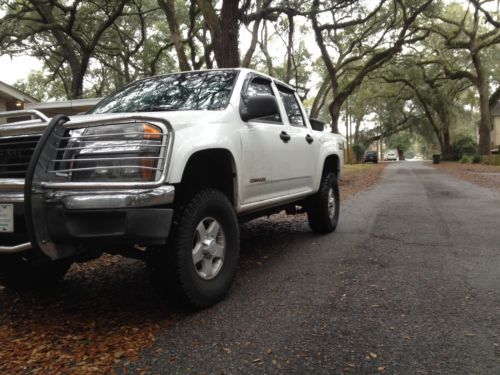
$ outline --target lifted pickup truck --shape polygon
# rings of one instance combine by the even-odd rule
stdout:
[[[339,214],[339,193],[337,181],[343,167],[342,136],[323,132],[323,123],[309,119],[297,95],[291,87],[268,76],[246,69],[222,69],[179,73],[149,78],[133,83],[104,99],[85,115],[69,117],[59,115],[50,120],[37,111],[0,112],[0,117],[30,116],[35,119],[0,125],[0,281],[11,288],[27,288],[41,285],[62,278],[72,262],[81,262],[95,258],[105,252],[146,259],[154,282],[161,292],[176,295],[198,307],[210,306],[223,298],[230,288],[236,272],[239,252],[239,221],[271,214],[286,209],[289,213],[306,212],[313,232],[327,233],[335,230]]]

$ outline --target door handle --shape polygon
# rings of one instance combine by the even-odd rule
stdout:
[[[284,131],[283,130],[280,134],[280,137],[283,142],[288,143],[286,142],[290,141],[291,137],[289,134]]]
[[[312,136],[308,134],[307,134],[305,138],[308,143],[311,144],[314,140]]]

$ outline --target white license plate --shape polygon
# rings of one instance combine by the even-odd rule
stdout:
[[[3,232],[14,232],[14,209],[13,204],[0,204],[0,233]]]

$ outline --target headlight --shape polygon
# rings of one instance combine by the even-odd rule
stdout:
[[[154,181],[164,165],[164,159],[166,140],[167,135],[154,125],[145,123],[137,124],[121,124],[90,127],[83,129],[71,130],[66,138],[67,142],[60,150],[55,167],[59,181],[63,180],[75,182],[119,182]]]

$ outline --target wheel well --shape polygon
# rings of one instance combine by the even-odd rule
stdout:
[[[339,158],[337,155],[329,155],[325,160],[322,173],[322,177],[326,175],[326,173],[330,172],[334,172],[338,177],[340,169]]]
[[[176,192],[179,191],[178,197],[182,200],[189,197],[194,193],[205,188],[215,188],[220,190],[224,193],[234,206],[236,199],[236,168],[234,160],[231,153],[227,150],[223,149],[211,149],[197,152],[190,157],[185,167],[180,185]]]

